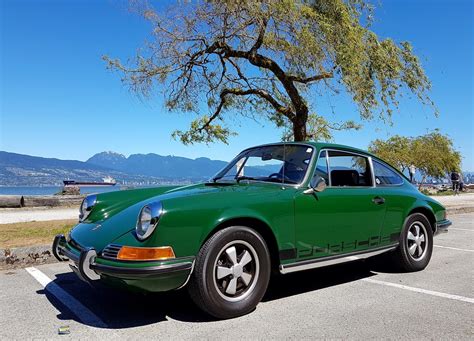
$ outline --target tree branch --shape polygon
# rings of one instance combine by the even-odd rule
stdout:
[[[238,75],[240,79],[242,79],[246,83],[249,88],[251,87],[247,77],[245,77],[237,63],[233,60],[231,59],[227,59],[232,65],[235,68]]]
[[[230,57],[247,59],[251,64],[271,71],[278,79],[282,84],[291,100],[295,110],[298,114],[298,116],[301,122],[306,121],[308,113],[308,108],[295,85],[288,74],[272,59],[257,53],[249,51],[236,50],[232,49],[229,45],[221,41],[216,41],[206,49],[206,53],[223,53],[225,58],[232,58]]]
[[[300,83],[306,84],[311,82],[320,80],[325,79],[333,78],[333,73],[326,72],[321,74],[305,78],[296,76],[289,76],[288,78],[292,81]]]
[[[201,133],[202,131],[207,129],[214,120],[217,119],[220,114],[225,103],[226,96],[231,95],[242,96],[255,95],[265,100],[271,104],[275,110],[285,116],[290,120],[294,120],[294,114],[290,108],[282,105],[270,94],[266,91],[262,89],[248,89],[244,90],[240,89],[224,89],[220,94],[220,101],[218,106],[215,111],[210,117],[204,125],[196,130]]]
[[[267,19],[262,19],[262,24],[260,27],[259,33],[257,38],[254,44],[250,50],[249,52],[252,53],[256,53],[256,51],[260,48],[263,43],[265,33],[267,26]]]
[[[240,96],[255,95],[265,100],[271,104],[276,111],[282,114],[288,118],[288,119],[292,120],[294,119],[294,115],[292,111],[289,107],[286,107],[279,103],[271,94],[266,91],[262,89],[248,89],[244,90],[240,89],[224,89],[221,93],[221,97],[230,94]]]

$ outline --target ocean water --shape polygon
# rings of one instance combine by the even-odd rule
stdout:
[[[51,195],[60,192],[63,186],[37,186],[39,187],[19,186],[12,187],[6,186],[0,186],[0,195]],[[97,187],[80,187],[81,194],[101,193],[120,190],[122,188],[118,185],[114,186],[109,186],[105,187],[101,186]]]

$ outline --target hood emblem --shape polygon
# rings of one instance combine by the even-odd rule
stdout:
[[[93,231],[98,229],[103,225],[99,224],[96,224],[92,229]]]

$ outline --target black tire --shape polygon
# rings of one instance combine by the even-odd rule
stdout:
[[[263,238],[255,231],[250,228],[242,226],[232,226],[219,231],[210,237],[201,248],[196,259],[194,270],[188,288],[191,297],[197,306],[209,314],[217,318],[224,319],[240,316],[251,312],[261,300],[267,289],[271,271],[271,261],[267,246]],[[251,261],[242,266],[248,258],[248,254],[252,257]],[[232,271],[229,275],[223,276],[227,271]],[[228,256],[236,254],[236,258]],[[237,263],[231,261],[237,259]],[[234,280],[235,285],[231,285]]]
[[[431,258],[433,247],[433,231],[430,223],[426,216],[420,213],[414,213],[407,217],[403,228],[400,237],[399,245],[397,249],[394,253],[394,260],[396,265],[404,271],[411,272],[423,270],[428,264]],[[416,237],[416,230],[418,227],[420,235]],[[414,240],[418,237],[417,241]],[[422,234],[424,238],[421,237]]]

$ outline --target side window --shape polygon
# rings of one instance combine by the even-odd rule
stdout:
[[[373,159],[373,163],[375,178],[376,186],[393,185],[399,185],[403,184],[403,179],[398,173],[387,166]]]
[[[321,151],[319,155],[319,157],[317,161],[315,171],[313,177],[318,176],[319,176],[325,179],[327,186],[329,183],[328,168],[327,164],[326,155],[326,151]]]
[[[336,187],[361,186],[372,186],[372,180],[368,158],[342,151],[329,151],[329,165],[331,181],[331,186]]]

